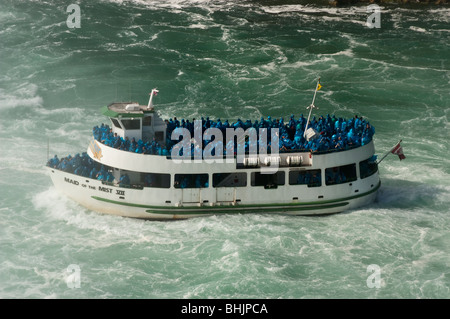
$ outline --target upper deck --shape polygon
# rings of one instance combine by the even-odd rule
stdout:
[[[337,118],[329,115],[325,117],[313,118],[306,126],[306,120],[302,115],[297,119],[292,115],[289,122],[284,123],[283,118],[277,119],[268,118],[254,121],[248,120],[244,122],[239,119],[235,122],[205,119],[191,121],[183,119],[179,121],[176,117],[163,121],[153,109],[138,104],[122,103],[113,103],[103,109],[103,114],[110,117],[112,126],[103,124],[93,128],[94,139],[114,149],[136,153],[167,156],[172,154],[173,148],[183,140],[189,145],[184,150],[194,153],[198,151],[203,153],[207,148],[214,148],[215,153],[226,154],[230,152],[236,153],[240,142],[246,154],[263,146],[270,149],[278,144],[278,153],[291,153],[304,152],[321,153],[342,151],[366,145],[372,140],[375,130],[371,124],[361,117],[356,116],[350,119]],[[236,139],[231,141],[227,138],[230,132],[235,135]],[[313,131],[313,135],[308,135],[304,132],[307,127]],[[227,145],[234,141],[234,145]]]
[[[154,106],[150,107],[142,105],[136,102],[115,102],[108,105],[109,106],[104,106],[101,110],[103,115],[114,118],[124,117],[125,118],[142,118],[146,114],[150,113],[154,113]]]
[[[219,119],[213,120],[206,118],[179,121],[176,117],[163,120],[154,110],[152,101],[158,92],[157,88],[151,91],[148,106],[133,102],[112,103],[102,109],[102,113],[110,119],[112,126],[104,125],[93,127],[94,139],[111,148],[136,153],[177,157],[195,154],[196,159],[212,157],[219,159],[222,155],[228,157],[241,153],[256,155],[263,149],[268,153],[323,153],[344,151],[369,144],[372,140],[375,130],[366,119],[356,116],[349,119],[338,118],[330,115],[311,118],[311,113],[314,107],[314,100],[317,92],[320,88],[319,79],[310,109],[308,119],[304,118],[302,114],[298,119],[291,115],[288,121],[284,122],[283,118],[261,117],[260,121],[247,119],[244,123],[240,118],[230,124],[228,119],[223,122]]]
[[[189,172],[194,173],[207,172],[229,172],[244,169],[257,169],[274,168],[276,169],[285,167],[303,169],[307,168],[311,169],[344,165],[365,160],[374,155],[375,151],[373,141],[363,146],[357,147],[343,151],[339,151],[324,153],[298,152],[263,155],[258,155],[255,161],[247,161],[239,162],[235,156],[228,158],[227,157],[211,159],[206,158],[198,160],[194,158],[189,158],[182,160],[172,160],[170,156],[148,155],[131,152],[123,151],[107,146],[92,139],[87,151],[89,157],[102,164],[119,169],[131,171],[144,172],[161,172],[182,173]],[[255,158],[254,156],[247,157],[245,158]]]

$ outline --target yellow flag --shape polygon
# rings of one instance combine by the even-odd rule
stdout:
[[[318,85],[317,90],[320,90],[322,87],[319,82]]]

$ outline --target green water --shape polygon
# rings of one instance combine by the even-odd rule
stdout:
[[[0,298],[450,298],[450,194],[450,154],[448,149],[450,96],[449,6],[381,7],[381,28],[370,29],[365,25],[368,15],[365,6],[334,8],[284,2],[268,3],[261,1],[80,1],[81,29],[69,29],[66,23],[68,1],[22,1],[2,0],[0,4],[0,141],[2,149],[0,160]],[[54,188],[44,168],[48,154],[68,155],[85,151],[92,136],[92,127],[107,121],[98,110],[112,101],[134,100],[146,105],[149,91],[156,86],[160,92],[153,102],[163,117],[193,118],[201,116],[233,120],[306,114],[318,76],[323,86],[316,99],[317,113],[349,117],[357,114],[367,118],[377,131],[374,138],[377,154],[381,155],[402,139],[406,159],[400,162],[396,156],[388,156],[380,166],[382,184],[375,204],[348,213],[317,218],[264,215],[224,215],[170,223],[149,222],[102,215],[86,210],[62,195]],[[67,283],[69,265],[78,265],[80,272],[80,288],[70,288]],[[370,264],[379,266],[379,288],[368,285]]]

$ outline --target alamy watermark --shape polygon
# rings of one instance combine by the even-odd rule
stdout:
[[[81,270],[78,264],[72,264],[67,267],[66,271],[68,274],[66,278],[66,283],[68,288],[72,289],[81,287]]]
[[[187,128],[179,127],[175,128],[171,135],[171,141],[179,141],[172,148],[171,153],[171,157],[174,163],[178,164],[183,163],[199,162],[212,163],[224,163],[224,148],[226,153],[225,158],[226,163],[234,163],[234,158],[240,164],[244,164],[246,159],[258,163],[264,163],[265,166],[261,166],[261,172],[267,174],[273,174],[278,170],[279,164],[279,128],[271,128],[269,133],[268,128],[261,128],[257,131],[253,126],[245,130],[241,127],[225,129],[225,140],[221,129],[213,127],[207,129],[203,132],[201,120],[194,120],[193,138]],[[246,143],[248,146],[248,153],[246,150]],[[267,140],[270,134],[270,141]],[[267,152],[270,148],[270,154]]]
[[[366,23],[366,26],[370,28],[381,28],[381,7],[376,4],[372,4],[368,6],[367,5],[366,12],[369,13],[373,13],[368,16]]]
[[[72,29],[73,28],[81,28],[81,10],[79,5],[75,4],[70,4],[65,11],[68,13],[70,13],[67,18],[66,23],[67,27]],[[372,4],[366,7],[366,12],[371,13],[368,17],[366,21],[366,26],[370,28],[381,28],[381,9],[379,5],[375,4]]]
[[[370,274],[367,279],[366,282],[368,288],[380,288],[381,286],[381,269],[378,265],[374,264],[372,264],[367,267],[367,273],[371,273]]]
[[[66,21],[66,24],[68,28],[81,28],[81,10],[79,5],[75,4],[70,4],[67,8],[65,12],[70,13]]]

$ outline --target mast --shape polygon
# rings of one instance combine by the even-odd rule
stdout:
[[[310,120],[310,115],[311,117],[312,110],[315,106],[314,104],[316,96],[317,91],[320,90],[321,87],[320,82],[320,76],[317,82],[313,98],[311,105],[306,108],[308,108],[310,109],[308,117],[303,136],[306,137],[306,133],[308,128],[308,124]]]
[[[158,91],[155,87],[153,90],[152,88],[152,92],[151,90],[149,101],[148,104],[147,109],[151,109],[149,108],[153,107],[152,100],[154,95],[155,97],[159,91],[159,89]]]

